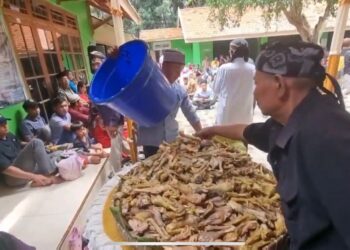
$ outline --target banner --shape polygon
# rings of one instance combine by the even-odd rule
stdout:
[[[25,100],[25,96],[20,76],[15,63],[15,57],[11,48],[11,42],[5,31],[3,20],[0,15],[0,109],[11,104],[17,103]]]

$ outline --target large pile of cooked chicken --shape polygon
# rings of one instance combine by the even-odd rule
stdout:
[[[285,233],[285,227],[283,218],[280,212],[279,197],[275,190],[275,180],[271,173],[262,166],[251,161],[250,157],[245,153],[239,152],[217,141],[213,141],[211,145],[202,145],[200,139],[189,136],[181,136],[173,144],[163,144],[158,153],[142,162],[130,172],[123,177],[114,195],[114,209],[120,210],[119,225],[134,239],[145,239],[161,241],[196,241],[200,242],[223,241],[227,242],[238,241],[244,242],[251,249],[261,249],[275,241]]]

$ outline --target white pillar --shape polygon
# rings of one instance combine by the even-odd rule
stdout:
[[[348,18],[350,4],[350,0],[341,0],[339,4],[339,7],[336,20],[335,28],[332,40],[329,57],[327,69],[327,72],[334,77],[337,77],[339,62],[342,50],[342,45],[345,33],[346,26]],[[328,90],[333,91],[334,91],[333,85],[329,79],[328,78],[325,82],[325,86]]]

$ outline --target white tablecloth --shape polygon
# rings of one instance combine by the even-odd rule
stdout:
[[[111,241],[104,231],[103,224],[103,213],[104,205],[106,201],[108,196],[115,186],[119,183],[120,179],[119,175],[124,175],[136,166],[134,164],[133,166],[125,167],[122,169],[102,187],[97,196],[94,200],[91,207],[88,211],[86,216],[87,220],[83,236],[89,240],[89,250],[119,250],[123,249],[119,246],[116,246],[114,242]]]

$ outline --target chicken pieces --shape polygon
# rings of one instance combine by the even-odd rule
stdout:
[[[123,231],[127,230],[132,235],[138,238],[161,241],[244,241],[249,249],[260,249],[274,242],[286,232],[283,218],[280,212],[279,197],[275,190],[275,181],[271,172],[260,165],[251,161],[249,155],[235,150],[224,144],[214,141],[210,145],[203,146],[198,138],[187,136],[180,136],[173,144],[162,144],[158,153],[142,162],[126,175],[121,177],[121,181],[114,196],[114,204],[121,204],[121,216],[115,216],[120,227],[124,225]],[[118,221],[122,217],[126,224]]]

